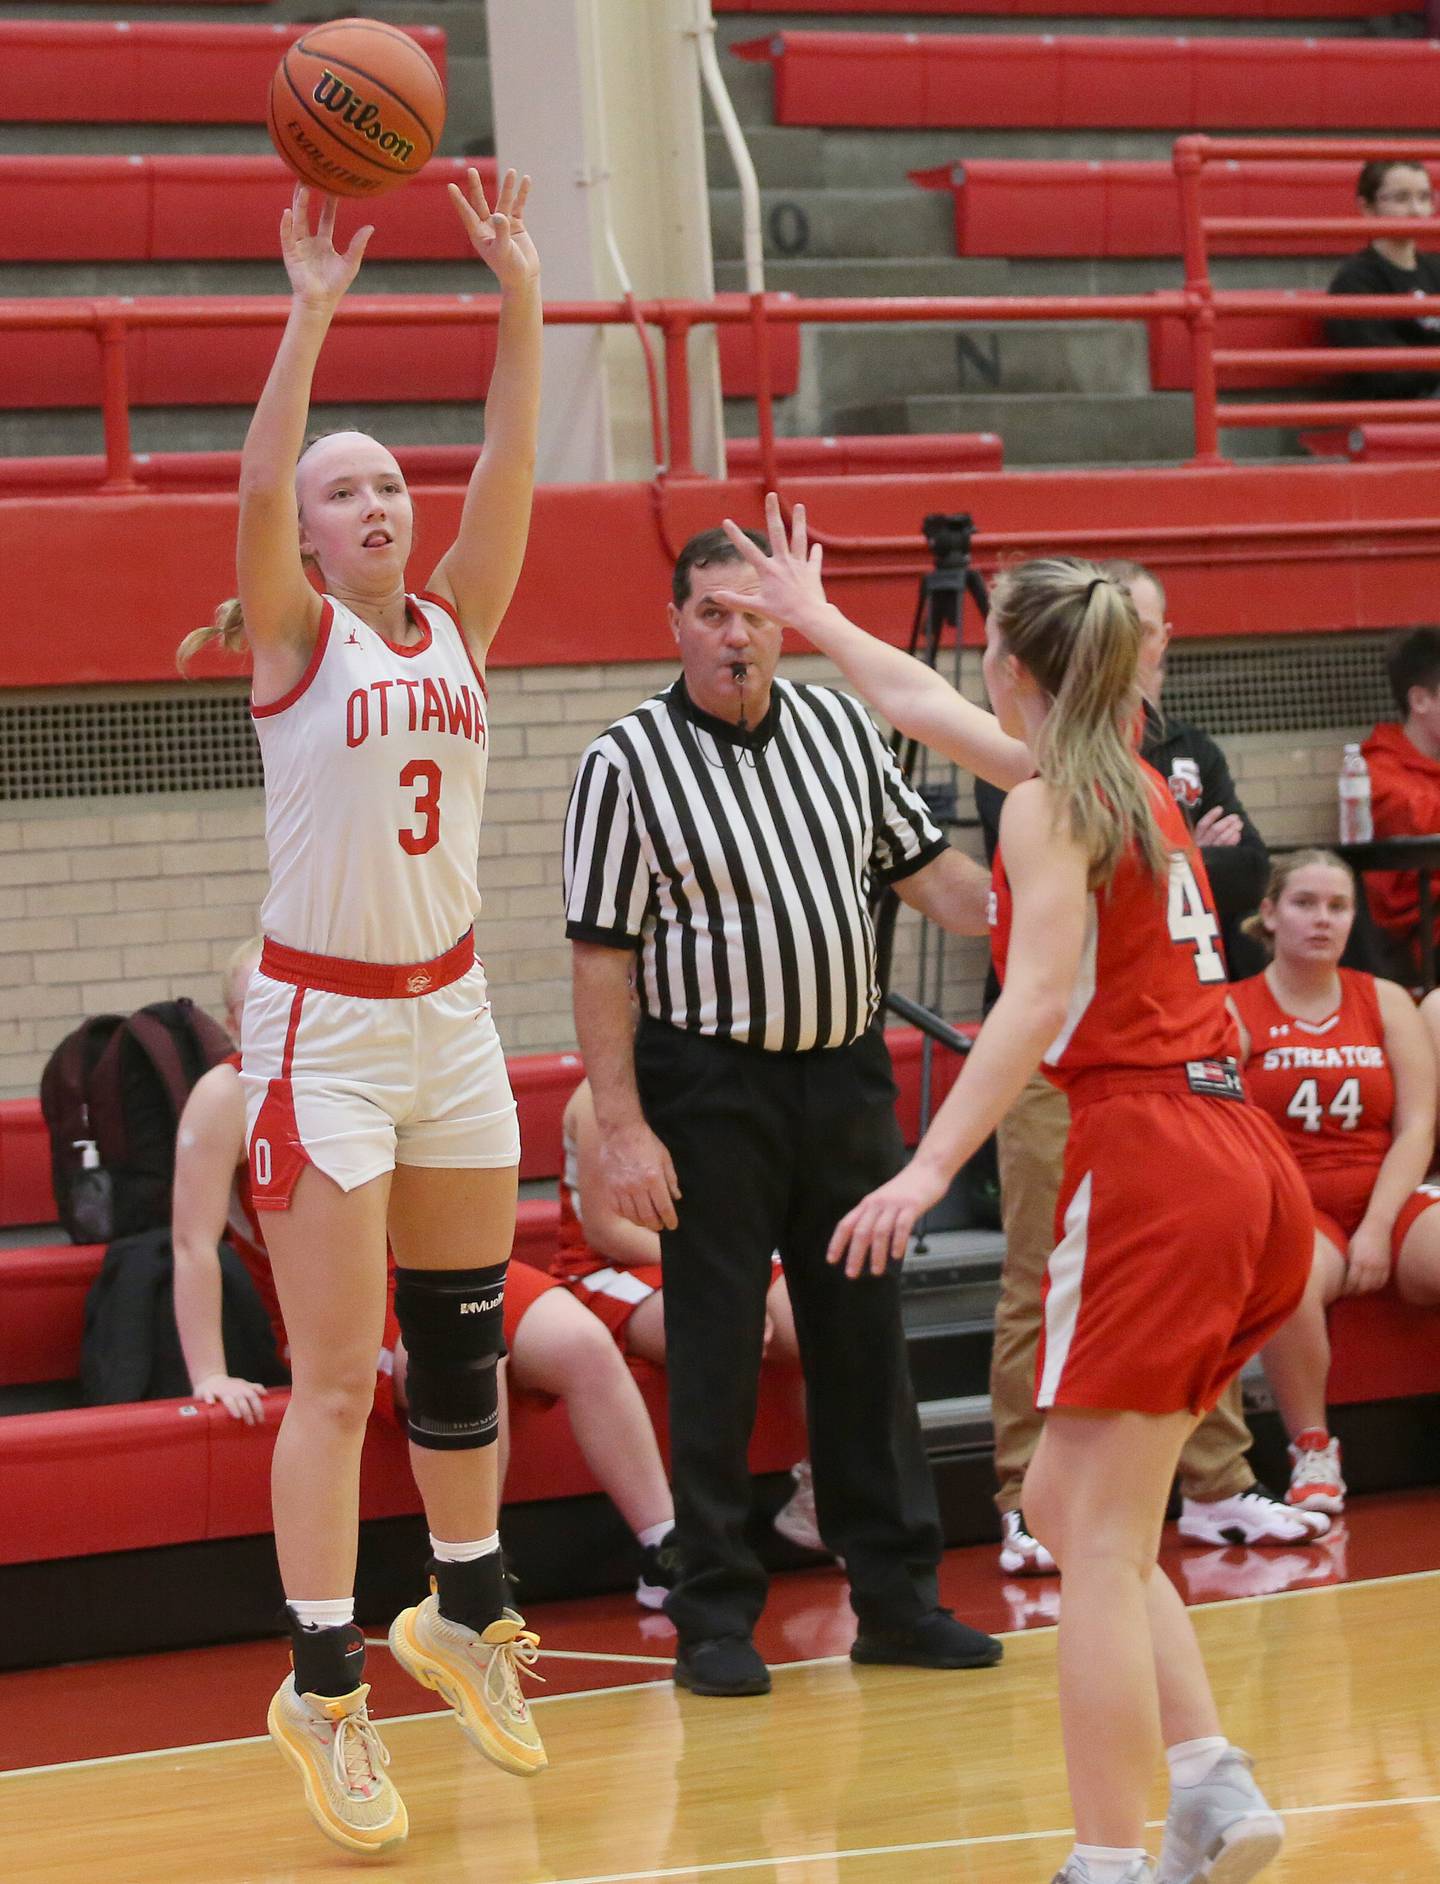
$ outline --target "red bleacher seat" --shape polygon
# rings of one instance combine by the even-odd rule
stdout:
[[[1327,1387],[1327,1402],[1337,1405],[1440,1393],[1440,1312],[1417,1308],[1402,1301],[1389,1287],[1381,1293],[1341,1298],[1327,1314],[1332,1346],[1332,1365]]]
[[[507,1066],[519,1113],[522,1144],[520,1175],[523,1182],[558,1177],[563,1167],[562,1120],[565,1104],[583,1073],[577,1054],[565,1052],[510,1057]],[[37,1098],[0,1100],[0,1227],[54,1224],[57,1215],[51,1187],[49,1138]],[[886,1035],[899,1092],[898,1112],[907,1143],[915,1143],[918,1129],[922,1053],[920,1036],[911,1028],[893,1028]],[[935,1054],[933,1079],[937,1104],[958,1072],[958,1062],[942,1050]],[[0,1273],[13,1254],[0,1251]],[[16,1379],[0,1368],[0,1385]],[[972,1039],[977,1030],[973,1025],[958,1029]],[[41,1374],[25,1376],[34,1379],[61,1377]]]
[[[1323,345],[1323,326],[1319,317],[1307,314],[1287,315],[1218,315],[1216,323],[1216,346],[1238,348],[1302,348]],[[1188,328],[1179,316],[1162,316],[1149,321],[1151,386],[1156,391],[1189,391],[1193,386],[1193,361]],[[1277,374],[1264,368],[1228,368],[1220,373],[1222,389],[1256,389],[1276,386]],[[1284,375],[1284,386],[1331,384],[1335,377],[1333,369],[1302,376]]]
[[[278,156],[56,156],[0,155],[0,253],[7,261],[52,262],[278,259],[279,213],[288,205],[295,180]],[[352,228],[365,220],[376,227],[366,255],[373,259],[461,259],[474,254],[446,192],[449,182],[462,183],[471,160],[435,157],[407,187],[342,211]],[[476,163],[487,191],[495,191],[496,161],[487,158]]]
[[[779,465],[792,475],[865,475],[954,470],[999,470],[1003,464],[1003,443],[995,434],[886,435],[776,440]],[[137,453],[133,467],[135,480],[149,492],[234,492],[238,481],[238,452]],[[107,473],[101,456],[0,459],[0,497],[41,495],[68,496],[94,490]],[[479,446],[398,446],[394,453],[412,489],[464,486],[476,462]],[[760,464],[756,440],[731,440],[726,445],[731,476],[756,475]]]
[[[146,491],[234,493],[238,483],[240,454],[233,452],[136,453],[132,466],[134,478]],[[92,491],[106,476],[106,461],[100,456],[61,456],[0,459],[0,497],[41,495],[68,496]],[[464,486],[474,468],[481,446],[396,446],[394,453],[412,490]]]
[[[1440,423],[1418,423],[1408,424],[1368,424],[1352,428],[1347,434],[1324,434],[1325,447],[1342,452],[1356,462],[1387,463],[1433,459],[1440,456]]]
[[[804,14],[908,15],[1083,18],[1090,17],[1289,19],[1366,19],[1392,16],[1398,12],[1420,12],[1418,5],[1402,6],[1398,0],[711,0],[715,14],[799,15]]]
[[[56,1210],[51,1186],[49,1137],[37,1099],[0,1100],[0,1227],[56,1222]]]
[[[780,469],[794,476],[911,475],[924,471],[999,470],[1003,467],[1003,443],[996,433],[895,435],[884,434],[775,439],[776,462]],[[732,476],[758,473],[761,461],[757,439],[727,440],[727,469]]]
[[[13,1386],[75,1379],[79,1373],[85,1299],[103,1261],[104,1246],[56,1244],[0,1251],[0,1385]],[[553,1197],[520,1199],[512,1257],[546,1271],[558,1246],[559,1202]]]
[[[1216,317],[1216,348],[1303,348],[1320,346],[1325,342],[1321,317],[1309,314],[1220,314]],[[1193,359],[1188,328],[1180,316],[1158,316],[1148,323],[1151,386],[1156,391],[1189,391],[1193,385]],[[1310,374],[1288,373],[1281,377],[1265,367],[1227,367],[1220,372],[1221,389],[1248,389],[1333,384],[1336,376],[1332,368]]]
[[[776,123],[814,126],[1191,129],[1386,129],[1425,127],[1440,114],[1440,41],[1181,38],[838,32],[777,33],[731,47],[738,56],[774,64]]]
[[[1172,164],[1158,160],[1067,161],[981,159],[910,171],[911,180],[924,187],[952,192],[957,256],[1131,257],[1181,254],[1179,193]],[[1210,216],[1351,216],[1357,213],[1355,162],[1259,163],[1234,160],[1207,164],[1202,174],[1203,211]],[[1357,237],[1299,235],[1261,238],[1246,236],[1209,238],[1212,254],[1348,254],[1360,245]]]
[[[284,49],[307,30],[303,24],[223,24],[137,20],[103,21],[0,20],[0,120],[19,122],[162,123],[264,123],[271,77]],[[435,27],[405,27],[435,63],[443,79],[445,71],[445,33]]]
[[[5,1486],[5,1525],[0,1528],[0,1564],[42,1561],[265,1533],[271,1529],[269,1478],[274,1437],[290,1395],[274,1389],[265,1396],[263,1418],[255,1427],[233,1420],[221,1406],[175,1400],[9,1416],[0,1420],[0,1472]],[[518,1393],[511,1401],[511,1460],[505,1488],[506,1505],[590,1494],[598,1489],[574,1441],[563,1404]],[[362,1457],[360,1516],[370,1520],[418,1513],[421,1507],[409,1468],[405,1433],[393,1420],[378,1414],[371,1421]],[[765,1368],[749,1460],[754,1473],[784,1472],[805,1451],[805,1434],[795,1421],[793,1385],[780,1370]],[[666,1444],[664,1372],[640,1360],[630,1363],[664,1451]]]
[[[132,329],[127,342],[129,400],[133,406],[251,405],[260,393],[277,345],[280,325],[226,325],[217,315],[243,316],[257,297],[135,297],[127,304],[138,309],[179,310],[194,317],[194,324]],[[333,327],[315,373],[315,402],[484,401],[496,351],[494,324],[416,326],[378,322]],[[0,351],[0,409],[54,409],[97,405],[101,397],[100,352],[94,335],[83,329],[59,326],[11,331]],[[753,335],[748,325],[721,327],[722,388],[728,396],[753,396],[756,388]],[[770,347],[772,389],[779,397],[793,393],[799,381],[799,333],[793,323],[774,328]],[[37,298],[13,305],[63,318],[75,305],[67,300]]]

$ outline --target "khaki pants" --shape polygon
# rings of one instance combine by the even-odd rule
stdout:
[[[1022,1482],[1044,1419],[1034,1405],[1037,1350],[1042,1319],[1041,1294],[1047,1262],[1054,1245],[1054,1221],[1069,1123],[1068,1100],[1039,1073],[1033,1076],[997,1130],[998,1156],[1006,1246],[996,1318],[990,1382],[994,1427],[998,1509],[1003,1513],[1020,1507]],[[1240,1381],[1236,1378],[1212,1412],[1196,1427],[1179,1459],[1179,1476],[1184,1495],[1206,1501],[1236,1495],[1256,1483],[1245,1456],[1251,1439],[1243,1417]]]

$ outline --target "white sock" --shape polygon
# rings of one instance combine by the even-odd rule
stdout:
[[[674,1528],[674,1520],[673,1515],[636,1533],[637,1540],[643,1550],[661,1544]]]
[[[459,1563],[473,1562],[498,1551],[501,1545],[498,1530],[485,1537],[471,1542],[448,1542],[438,1539],[431,1533],[429,1539],[433,1556],[437,1561]]]
[[[354,1596],[348,1598],[310,1601],[288,1600],[287,1606],[305,1631],[314,1631],[345,1626],[354,1620]]]
[[[1118,1848],[1084,1845],[1076,1843],[1072,1855],[1084,1861],[1086,1876],[1090,1884],[1121,1884],[1138,1860],[1144,1859],[1146,1855],[1144,1848]]]
[[[1199,1738],[1175,1744],[1165,1751],[1173,1786],[1190,1787],[1203,1783],[1230,1745],[1224,1735]]]

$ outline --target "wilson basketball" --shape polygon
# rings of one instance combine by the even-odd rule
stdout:
[[[344,197],[372,197],[415,176],[434,153],[444,124],[445,98],[441,78],[426,52],[409,35],[381,21],[349,17],[309,28],[286,52],[271,84],[267,125],[276,148],[289,167],[309,186]]]

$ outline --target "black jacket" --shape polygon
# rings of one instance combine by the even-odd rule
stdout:
[[[1255,944],[1241,933],[1239,923],[1257,908],[1265,889],[1270,864],[1265,843],[1240,801],[1223,752],[1213,738],[1188,722],[1161,714],[1146,703],[1146,732],[1140,749],[1143,759],[1165,778],[1192,827],[1213,808],[1241,817],[1244,828],[1239,845],[1203,847],[1202,852],[1220,920],[1232,979],[1242,978],[1264,964]],[[1005,794],[994,786],[977,779],[974,793],[989,862],[993,862]],[[986,1011],[999,993],[992,969],[985,1000]]]
[[[1371,246],[1343,263],[1328,287],[1331,294],[1379,294],[1406,297],[1418,294],[1440,295],[1440,258],[1417,252],[1415,270],[1400,269]],[[1328,319],[1325,324],[1327,344],[1337,347],[1380,347],[1397,348],[1440,345],[1440,317],[1403,318],[1398,309],[1396,318],[1358,319]],[[1354,373],[1344,383],[1345,396],[1355,398],[1394,399],[1431,397],[1440,386],[1440,372],[1428,369],[1391,373]]]
[[[87,1404],[131,1403],[148,1399],[189,1397],[190,1383],[177,1331],[173,1303],[173,1256],[169,1230],[150,1230],[112,1241],[86,1298],[80,1379]],[[222,1329],[227,1371],[269,1385],[285,1384],[289,1377],[277,1354],[269,1318],[243,1262],[226,1243],[218,1245],[222,1285]]]

